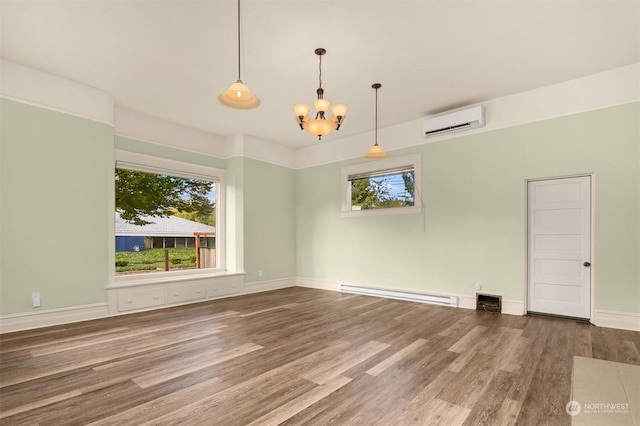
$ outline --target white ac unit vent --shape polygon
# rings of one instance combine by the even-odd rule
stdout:
[[[423,124],[423,133],[424,137],[429,137],[449,133],[458,132],[475,128],[485,127],[485,109],[482,105],[431,116],[424,119]]]

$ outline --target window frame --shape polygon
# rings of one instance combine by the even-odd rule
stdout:
[[[421,162],[421,154],[414,154],[373,161],[349,166],[345,166],[341,168],[341,213],[342,217],[349,217],[402,214],[410,214],[421,213],[423,206],[421,196],[422,191]],[[414,172],[414,206],[358,210],[351,210],[351,189],[350,176],[359,175],[374,174],[394,169],[399,169],[404,167],[412,167]]]
[[[116,283],[127,283],[155,281],[162,281],[169,279],[182,278],[186,279],[204,276],[218,275],[227,271],[226,262],[226,171],[222,169],[189,163],[171,159],[121,150],[116,150],[114,173],[116,168],[120,168],[156,174],[166,174],[172,176],[212,181],[216,183],[216,267],[194,270],[149,272],[144,274],[116,275],[114,269],[113,274]],[[115,228],[114,230],[114,242],[115,240]]]

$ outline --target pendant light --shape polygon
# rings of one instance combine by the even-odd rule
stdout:
[[[377,137],[378,129],[378,90],[381,86],[380,82],[372,85],[372,88],[376,91],[375,114],[375,142],[368,152],[365,156],[365,158],[370,159],[379,159],[387,157],[387,153],[383,149],[382,147],[378,145]]]
[[[238,109],[251,109],[260,106],[260,101],[241,80],[241,72],[240,31],[240,0],[238,0],[237,4],[238,52],[238,78],[236,82],[231,85],[227,91],[219,95],[218,100],[226,106]]]
[[[323,48],[317,48],[314,52],[319,58],[319,87],[317,90],[317,98],[313,103],[316,110],[316,114],[315,119],[309,121],[308,116],[309,106],[305,104],[295,104],[293,108],[297,122],[301,129],[306,130],[320,140],[322,136],[325,136],[334,130],[338,130],[343,122],[348,108],[343,104],[335,104],[331,106],[332,117],[328,118],[325,116],[330,105],[330,101],[324,98],[324,90],[322,87],[322,57],[327,51]]]

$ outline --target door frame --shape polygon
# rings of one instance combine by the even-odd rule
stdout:
[[[525,244],[524,253],[525,261],[524,300],[523,314],[526,315],[528,312],[529,276],[529,214],[528,190],[530,182],[582,177],[590,177],[590,207],[591,211],[590,218],[590,260],[591,264],[590,268],[590,315],[589,322],[594,324],[595,316],[595,270],[597,263],[595,257],[595,183],[596,177],[595,172],[588,172],[576,174],[562,175],[547,177],[542,177],[525,179],[524,186],[525,213],[524,218],[525,224],[524,229],[525,239],[524,237]]]

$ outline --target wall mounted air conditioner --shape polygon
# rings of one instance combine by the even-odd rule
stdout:
[[[423,133],[424,137],[429,137],[449,133],[458,132],[475,128],[485,127],[485,109],[482,105],[426,117],[423,122]]]

